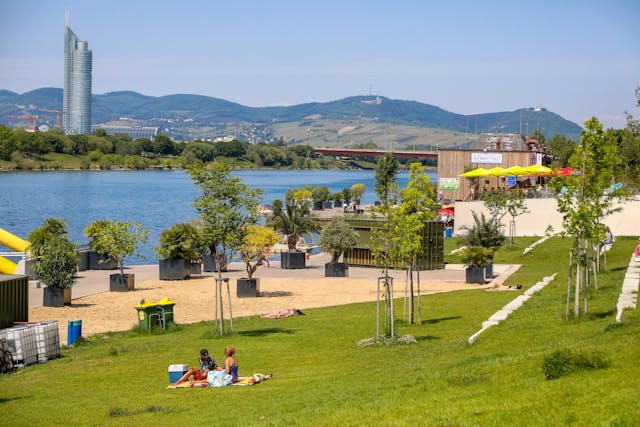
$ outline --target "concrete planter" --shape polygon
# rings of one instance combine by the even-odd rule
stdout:
[[[204,263],[204,272],[215,272],[219,271],[217,261],[212,254],[208,254],[203,257]],[[220,271],[225,272],[227,271],[227,265],[228,263],[226,255],[224,255],[222,263],[222,268]]]
[[[485,275],[485,271],[484,267],[467,267],[465,271],[466,278],[465,283],[471,283],[484,284]]]
[[[485,277],[489,279],[493,279],[494,278],[493,269],[493,263],[489,263],[485,268]]]
[[[184,280],[190,278],[191,268],[191,263],[189,260],[179,259],[160,259],[159,262],[159,280]]]
[[[238,298],[247,297],[257,297],[259,294],[259,279],[255,278],[250,279],[246,278],[237,278],[237,287],[236,294]]]
[[[202,272],[202,264],[199,262],[191,262],[190,265],[190,274],[193,275],[200,275]]]
[[[281,268],[286,269],[302,269],[306,267],[305,254],[304,252],[281,252]]]
[[[62,307],[65,305],[71,305],[71,288],[60,288],[46,287],[43,291],[43,306],[50,307]]]
[[[135,278],[135,274],[110,274],[110,292],[126,292],[134,289]]]
[[[325,263],[325,277],[348,277],[348,264],[344,263]]]
[[[83,249],[78,251],[78,271],[85,271],[90,269],[90,256],[91,250],[87,249]]]
[[[89,269],[94,270],[113,270],[117,267],[114,261],[110,259],[107,255],[98,253],[94,250],[89,251]]]

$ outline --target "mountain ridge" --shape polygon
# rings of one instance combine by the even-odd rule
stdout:
[[[467,115],[451,112],[436,106],[416,101],[391,99],[383,96],[352,96],[328,102],[312,102],[286,106],[251,107],[222,99],[198,94],[173,94],[156,97],[127,90],[92,95],[92,123],[97,124],[115,121],[123,117],[135,120],[138,125],[160,125],[164,133],[180,135],[188,128],[208,128],[221,129],[221,124],[238,123],[249,123],[267,126],[276,123],[299,122],[303,123],[318,117],[328,120],[345,121],[362,121],[411,126],[421,128],[431,128],[457,132],[512,132],[521,130],[525,124],[529,133],[539,127],[548,139],[558,133],[577,140],[582,128],[578,125],[544,108],[532,108]],[[7,90],[0,89],[0,122],[11,125],[9,116],[24,114],[26,110],[31,114],[42,115],[37,109],[62,109],[63,90],[59,88],[45,87],[20,94]],[[37,106],[30,112],[28,106]],[[170,121],[173,126],[163,126]]]

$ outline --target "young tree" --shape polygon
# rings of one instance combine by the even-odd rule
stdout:
[[[526,205],[524,194],[511,191],[502,190],[498,189],[490,192],[484,197],[483,202],[489,211],[492,218],[496,220],[500,224],[503,218],[507,213],[511,215],[511,220],[509,224],[509,246],[511,247],[513,243],[513,239],[516,233],[516,222],[515,218],[520,215],[529,211]]]
[[[249,225],[248,232],[240,249],[240,254],[244,262],[247,273],[249,279],[252,279],[254,274],[258,267],[262,265],[266,261],[268,265],[267,255],[266,254],[270,247],[277,243],[279,239],[279,235],[269,228],[257,225]]]
[[[135,254],[139,245],[146,243],[149,235],[149,231],[142,228],[141,223],[135,223],[132,229],[132,225],[129,221],[123,222],[117,220],[106,222],[95,231],[94,239],[92,245],[95,250],[106,255],[113,260],[116,265],[120,267],[120,274],[124,276],[124,259]]]
[[[585,122],[585,128],[581,135],[579,144],[570,160],[570,167],[579,170],[580,174],[552,179],[551,185],[558,193],[557,202],[559,211],[563,216],[564,233],[575,238],[570,259],[576,261],[576,275],[574,297],[574,316],[580,315],[580,294],[582,291],[583,303],[583,311],[587,313],[587,288],[589,281],[589,248],[593,246],[593,242],[599,242],[604,239],[605,227],[600,221],[606,216],[621,209],[613,207],[613,202],[624,195],[623,190],[608,191],[612,183],[614,167],[619,161],[615,146],[606,143],[601,125],[595,117]],[[571,278],[570,276],[567,292],[566,318],[569,314],[571,287]],[[570,272],[574,268],[570,260]]]
[[[355,200],[356,205],[360,205],[361,198],[365,192],[366,191],[366,187],[364,184],[360,183],[356,183],[351,186],[350,190],[350,194]]]
[[[399,165],[393,153],[388,152],[378,160],[375,171],[375,191],[383,207],[386,207],[391,201],[395,202],[395,198],[397,189],[397,185],[396,181],[399,169]]]
[[[319,240],[319,245],[325,250],[329,251],[332,256],[330,263],[338,263],[341,256],[348,250],[354,247],[358,241],[358,233],[351,227],[343,216],[338,215],[333,217],[329,223],[322,229]]]
[[[253,189],[242,183],[240,178],[231,176],[231,167],[219,162],[214,162],[211,166],[205,167],[196,166],[190,170],[190,175],[195,184],[199,187],[199,194],[193,204],[197,211],[202,222],[203,230],[203,241],[207,244],[219,267],[223,265],[225,257],[230,260],[232,255],[241,247],[245,240],[249,226],[257,223],[259,219],[258,209],[260,190]],[[216,301],[216,318],[221,336],[225,334],[224,321],[224,315],[222,307],[222,268],[218,268],[218,277],[216,283],[217,296]]]

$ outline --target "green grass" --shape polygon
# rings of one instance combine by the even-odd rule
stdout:
[[[640,372],[640,316],[636,310],[625,311],[624,324],[615,324],[615,305],[628,262],[637,239],[619,237],[608,255],[608,271],[599,274],[599,290],[590,289],[588,315],[564,321],[567,252],[571,241],[553,238],[523,256],[526,239],[517,239],[517,248],[499,250],[495,261],[524,264],[509,281],[529,287],[542,278],[557,272],[559,276],[507,320],[483,333],[472,346],[465,340],[479,329],[482,322],[520,293],[506,292],[463,291],[425,296],[422,300],[423,325],[406,325],[402,320],[402,300],[396,301],[398,332],[415,335],[418,344],[389,347],[356,348],[355,342],[375,334],[375,304],[367,303],[308,310],[304,316],[275,320],[254,317],[235,319],[236,335],[219,339],[213,335],[211,322],[181,326],[168,333],[148,335],[134,331],[90,337],[77,346],[63,349],[63,358],[0,377],[0,425],[24,426],[39,425],[396,425],[472,426],[636,425],[640,416],[640,401],[637,396]],[[235,344],[241,375],[258,372],[275,374],[272,379],[252,387],[166,390],[169,363],[196,363],[198,350],[204,346],[220,361],[224,345]],[[566,349],[576,352],[599,352],[610,362],[606,369],[582,370],[554,380],[546,380],[542,370],[543,359],[552,352]]]

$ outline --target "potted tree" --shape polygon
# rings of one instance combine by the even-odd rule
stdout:
[[[133,290],[135,285],[135,278],[134,274],[124,274],[124,261],[127,257],[135,254],[139,245],[146,243],[148,239],[149,231],[142,228],[139,222],[132,226],[129,221],[123,222],[116,220],[113,221],[109,221],[97,230],[94,238],[93,247],[100,253],[106,254],[120,269],[120,274],[110,274],[110,291],[124,291]]]
[[[159,280],[181,280],[188,279],[191,274],[191,261],[199,258],[201,253],[199,247],[202,237],[200,230],[192,223],[177,223],[166,228],[161,232],[159,240],[160,247],[154,249],[159,257]]]
[[[330,199],[331,194],[329,188],[325,186],[317,186],[313,187],[312,191],[313,209],[316,210],[323,210],[325,206],[325,202]]]
[[[305,268],[305,253],[301,252],[296,248],[299,238],[305,233],[317,230],[316,222],[313,219],[310,212],[310,202],[305,199],[298,199],[292,197],[286,199],[285,204],[280,200],[275,200],[272,205],[273,211],[272,215],[269,219],[267,225],[272,226],[276,231],[280,231],[286,235],[286,241],[289,251],[281,253],[281,268],[290,269],[296,269]]]
[[[346,262],[339,263],[340,256],[343,256],[344,252],[354,247],[358,241],[358,234],[347,222],[343,216],[334,216],[331,220],[322,230],[320,236],[319,243],[323,250],[330,252],[332,257],[330,262],[325,264],[325,277],[348,277],[348,266]]]
[[[268,263],[268,252],[273,245],[277,243],[279,239],[279,235],[271,229],[263,226],[255,225],[250,225],[247,229],[247,233],[239,251],[246,268],[248,278],[237,278],[237,297],[255,297],[259,295],[259,279],[252,277],[259,266],[263,265],[264,261]]]
[[[484,269],[489,262],[491,251],[492,250],[478,246],[470,246],[461,252],[462,254],[462,262],[466,265],[465,276],[465,283],[473,283],[484,284],[485,274]]]
[[[78,255],[76,251],[76,245],[67,238],[65,229],[66,225],[64,221],[48,218],[43,225],[32,231],[29,235],[31,252],[35,255],[35,261],[33,267],[39,278],[46,286],[43,292],[43,305],[50,307],[60,307],[71,303],[71,287],[73,286],[78,266]]]
[[[34,267],[34,264],[37,258],[43,254],[44,249],[46,242],[54,237],[67,237],[66,227],[66,223],[62,220],[55,218],[46,218],[41,226],[34,229],[28,236],[29,245],[27,249],[30,254],[30,259],[27,260],[25,267],[25,272],[31,279],[36,280],[39,278],[38,274]]]
[[[111,258],[103,253],[99,253],[95,248],[94,244],[96,236],[100,229],[110,222],[106,220],[96,220],[87,226],[84,231],[84,236],[91,239],[89,246],[91,250],[85,253],[81,253],[81,257],[88,257],[85,261],[88,265],[88,269],[95,270],[111,270],[117,267]]]
[[[505,237],[501,231],[500,220],[494,216],[488,219],[482,212],[479,216],[474,210],[472,213],[474,224],[470,227],[463,227],[464,232],[460,237],[463,244],[469,247],[475,246],[479,246],[489,250],[488,261],[485,270],[485,276],[488,278],[493,278],[493,260],[494,254],[504,243]]]

